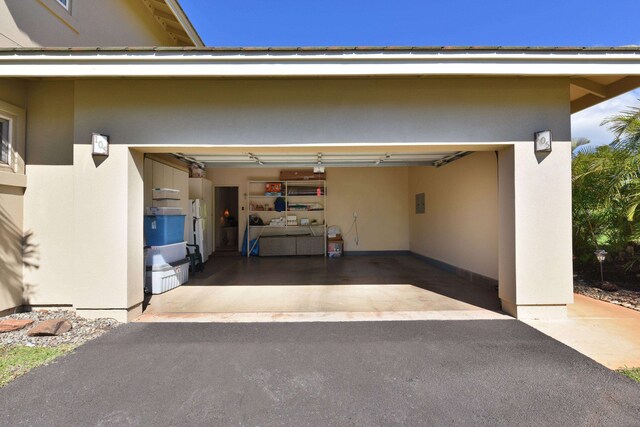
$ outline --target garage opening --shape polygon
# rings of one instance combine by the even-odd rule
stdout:
[[[162,260],[162,249],[147,244],[144,313],[140,321],[207,321],[344,320],[460,318],[501,318],[497,287],[497,165],[493,151],[432,150],[382,151],[379,147],[337,148],[320,151],[311,148],[213,149],[147,155],[145,159],[145,219],[170,212],[184,214],[184,240],[177,246],[189,256]]]

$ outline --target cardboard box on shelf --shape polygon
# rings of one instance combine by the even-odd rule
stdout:
[[[264,186],[266,187],[265,189],[266,193],[281,193],[282,189],[282,183],[268,183]]]
[[[314,173],[313,169],[284,169],[280,171],[280,180],[284,181],[307,180],[326,180],[326,173]]]
[[[206,176],[206,171],[202,168],[197,165],[192,163],[189,168],[189,176],[193,178],[205,178]]]

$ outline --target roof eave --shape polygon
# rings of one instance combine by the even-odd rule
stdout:
[[[571,111],[576,112],[633,89],[640,87],[640,48],[563,49],[559,50],[516,48],[491,49],[411,48],[376,48],[366,49],[294,48],[242,49],[220,48],[114,48],[16,48],[0,49],[0,77],[27,78],[294,78],[352,77],[357,78],[390,77],[445,77],[462,76],[471,78],[488,77],[565,77],[572,86]],[[603,83],[602,76],[608,77]]]
[[[204,47],[204,43],[193,25],[177,0],[141,0],[146,6],[162,28],[175,42],[180,48],[184,46],[192,47]]]
[[[187,34],[194,44],[195,47],[204,47],[205,45],[199,34],[184,11],[178,0],[165,0],[166,3],[178,20]]]

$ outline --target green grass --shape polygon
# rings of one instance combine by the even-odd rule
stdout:
[[[617,373],[618,372],[630,378],[635,381],[640,383],[640,367],[636,368],[626,368],[617,370]]]
[[[37,367],[50,362],[60,356],[73,350],[73,346],[62,346],[50,348],[43,347],[11,346],[9,347],[0,347],[0,387],[3,387],[11,381]]]

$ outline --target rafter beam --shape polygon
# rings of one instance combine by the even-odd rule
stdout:
[[[171,29],[172,28],[167,28],[168,33],[172,36],[179,41],[182,41],[191,45],[192,43],[191,39],[187,36],[182,34],[178,34]]]
[[[168,22],[174,23],[179,26],[180,25],[175,16],[169,13],[167,13],[155,8],[152,8],[152,13],[156,16],[163,19],[165,21],[170,21]]]
[[[600,84],[586,78],[573,78],[569,81],[571,85],[578,87],[592,94],[601,98],[607,98],[607,89],[606,85]]]
[[[148,0],[154,7],[158,7],[165,8],[168,10],[170,10],[166,4],[165,1],[161,0]]]
[[[640,87],[640,76],[628,76],[610,84],[606,88],[607,97],[604,99],[591,93],[588,94],[571,102],[571,114],[578,112],[602,102],[607,99],[610,99]]]
[[[181,36],[183,38],[187,40],[190,40],[188,35],[185,31],[180,28],[178,23],[173,24],[173,22],[167,22],[165,21],[166,30],[177,36]]]

